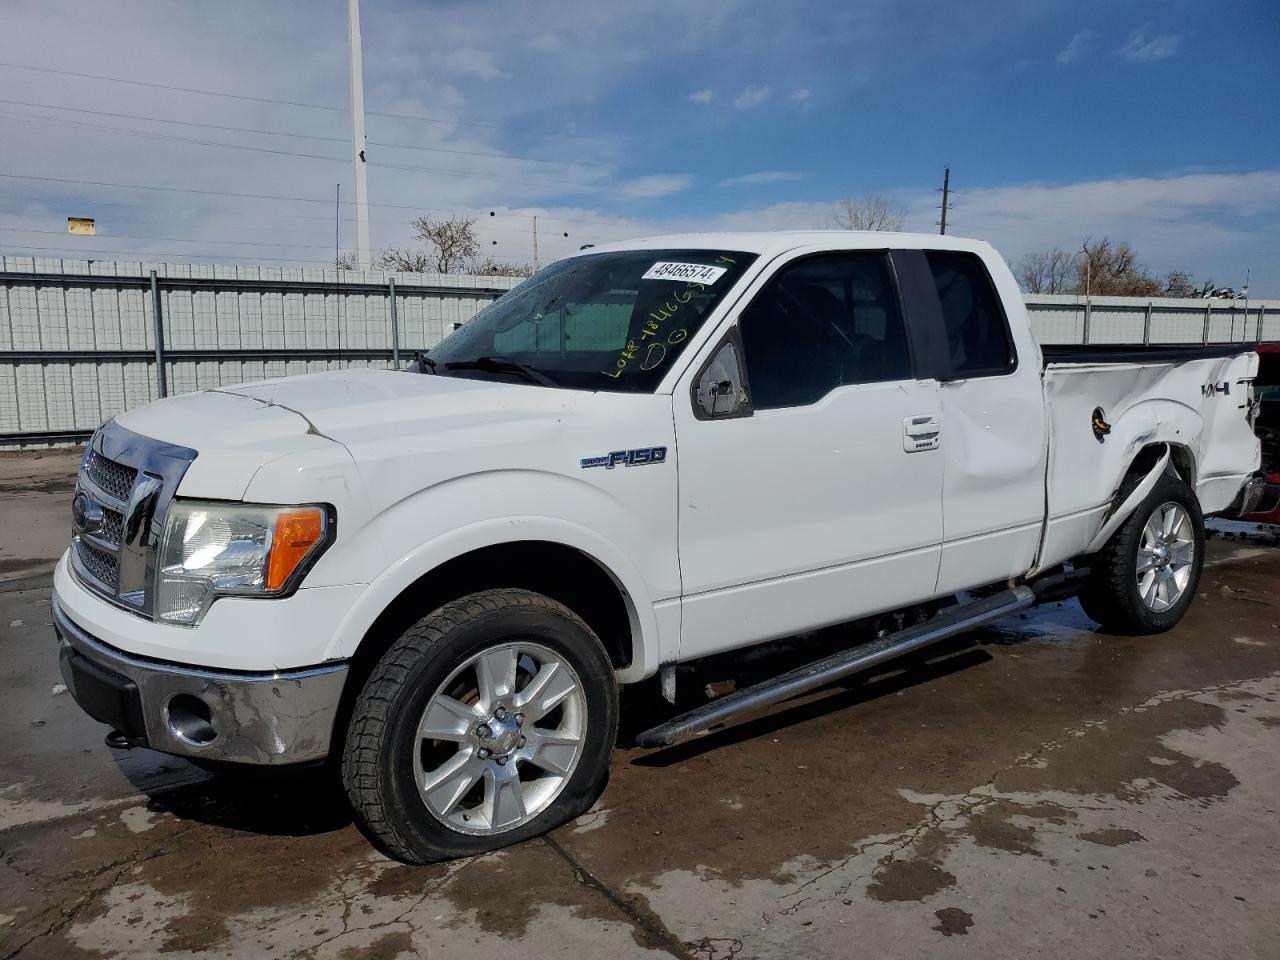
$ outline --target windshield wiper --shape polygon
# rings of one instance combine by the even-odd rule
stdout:
[[[423,374],[437,374],[436,367],[436,361],[421,352],[415,352],[414,358],[410,365],[409,369],[415,372]]]
[[[500,355],[486,355],[467,361],[456,361],[443,363],[446,370],[463,370],[472,369],[495,372],[517,374],[529,382],[551,387],[558,387],[557,383],[541,372],[525,364]]]

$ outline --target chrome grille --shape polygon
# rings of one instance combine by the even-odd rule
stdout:
[[[116,557],[103,551],[99,550],[80,539],[77,545],[80,560],[87,572],[100,583],[114,591],[118,582],[118,562]]]
[[[72,505],[73,547],[70,554],[72,568],[85,586],[125,609],[149,617],[152,612],[151,585],[166,509],[188,467],[197,453],[193,450],[138,435],[110,420],[93,437],[86,452]]]
[[[90,480],[105,492],[121,501],[127,501],[138,472],[136,469],[109,459],[95,452],[91,454],[85,470]]]
[[[98,538],[116,547],[120,546],[123,528],[123,515],[109,508],[104,507],[103,512],[104,516],[102,524],[97,533]]]

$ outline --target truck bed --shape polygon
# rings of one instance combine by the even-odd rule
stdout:
[[[1052,346],[1044,348],[1044,387],[1050,431],[1047,486],[1048,520],[1041,564],[1047,566],[1083,552],[1099,528],[1115,494],[1115,486],[1140,449],[1153,444],[1167,445],[1177,465],[1196,489],[1206,515],[1227,509],[1246,478],[1258,467],[1258,444],[1246,415],[1248,384],[1257,373],[1258,359],[1252,345],[1235,343],[1185,346]]]

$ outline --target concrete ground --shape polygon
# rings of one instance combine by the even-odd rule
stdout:
[[[540,956],[745,958],[781,957],[1280,957],[1280,551],[1273,536],[1218,535],[1197,602],[1179,629],[1157,638],[1128,638],[1098,634],[1073,601],[999,624],[890,672],[841,686],[734,729],[664,753],[618,749],[608,790],[593,812],[539,840],[487,857],[418,869],[390,862],[369,847],[323,774],[218,778],[148,751],[115,751],[60,687],[49,615],[49,566],[63,542],[74,455],[0,460],[0,879],[0,958],[173,956],[347,958]],[[653,690],[641,690],[623,703],[631,727],[652,718]],[[704,677],[681,679],[686,704],[696,701]]]

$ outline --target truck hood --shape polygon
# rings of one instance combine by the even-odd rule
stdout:
[[[522,459],[515,451],[544,449],[556,443],[570,423],[595,425],[612,441],[621,408],[655,403],[653,396],[553,389],[523,384],[363,369],[355,369],[252,382],[158,401],[117,418],[121,424],[137,433],[196,449],[198,454],[178,489],[183,497],[241,500],[267,464],[293,457],[292,464],[335,458],[348,465],[363,458],[379,463],[387,450],[426,458],[419,463],[415,483],[425,484],[452,474]],[[464,451],[484,453],[473,466]]]
[[[178,492],[183,496],[214,499],[240,499],[257,471],[268,462],[293,454],[329,448],[348,458],[342,448],[313,429],[305,416],[287,408],[241,394],[215,390],[195,393],[160,400],[117,416],[117,422],[138,434],[197,450],[197,456],[184,477]]]
[[[417,437],[498,423],[561,418],[579,409],[595,393],[541,388],[533,385],[380,370],[356,369],[261,381],[226,388],[226,393],[289,410],[306,420],[313,431],[349,447],[379,439],[410,435]]]

